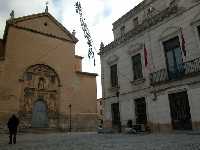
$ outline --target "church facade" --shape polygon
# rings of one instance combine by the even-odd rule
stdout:
[[[46,12],[18,18],[11,17],[6,24],[3,39],[0,40],[0,124],[1,128],[6,128],[6,123],[11,114],[16,113],[20,119],[20,128],[54,128],[66,130],[81,131],[90,131],[96,128],[97,119],[96,96],[96,78],[97,74],[82,72],[81,67],[81,63],[82,57],[75,55],[75,46],[78,41],[76,38],[74,33],[71,33],[50,14]]]

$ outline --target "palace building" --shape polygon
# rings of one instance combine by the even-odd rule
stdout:
[[[96,129],[97,121],[96,94],[96,78],[97,74],[82,72],[81,65],[82,57],[75,55],[75,46],[78,40],[75,36],[75,32],[71,33],[46,10],[46,12],[17,18],[14,17],[14,12],[11,13],[11,18],[6,23],[3,39],[0,39],[0,128],[6,128],[6,124],[9,117],[14,113],[18,115],[20,119],[20,128],[51,128],[76,131],[91,131]]]
[[[102,80],[104,112],[104,127],[109,128],[126,128],[128,122],[132,122],[133,126],[139,128],[144,131],[146,130],[166,132],[171,132],[179,130],[196,130],[200,129],[200,56],[200,0],[145,0],[114,22],[113,27],[114,41],[105,46],[101,43],[100,53],[102,68]]]

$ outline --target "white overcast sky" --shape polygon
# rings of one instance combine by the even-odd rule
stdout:
[[[90,31],[94,44],[96,51],[99,51],[99,46],[102,41],[106,45],[113,41],[112,27],[112,23],[115,21],[143,0],[80,0],[83,10],[83,14],[86,19],[86,22]],[[100,61],[98,56],[96,56],[97,60],[97,64],[96,67],[93,67],[93,62],[88,60],[87,55],[88,48],[82,32],[79,20],[79,16],[75,11],[75,2],[78,0],[48,0],[49,6],[49,12],[60,22],[71,32],[76,29],[76,37],[80,40],[76,46],[76,54],[84,57],[83,64],[83,71],[90,72],[95,72],[100,75]],[[6,21],[9,17],[11,10],[15,10],[15,17],[25,16],[27,15],[44,12],[46,0],[0,0],[0,38],[2,38],[5,26]],[[100,98],[101,96],[101,87],[100,76],[97,79],[97,97]]]

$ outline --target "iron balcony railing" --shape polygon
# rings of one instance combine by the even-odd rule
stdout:
[[[183,64],[178,65],[176,69],[168,69],[164,68],[150,74],[150,80],[152,85],[158,84],[169,81],[174,80],[178,80],[182,78],[190,75],[194,75],[200,72],[200,57],[193,60],[187,62],[181,63]]]

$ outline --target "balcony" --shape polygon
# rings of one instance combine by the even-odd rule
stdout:
[[[155,72],[151,73],[150,76],[151,85],[161,84],[166,82],[175,80],[179,80],[183,78],[191,76],[196,75],[200,72],[200,57],[193,60],[186,62],[185,62],[182,64],[178,65],[178,69],[171,71],[173,72],[168,71],[168,69],[164,68]]]

